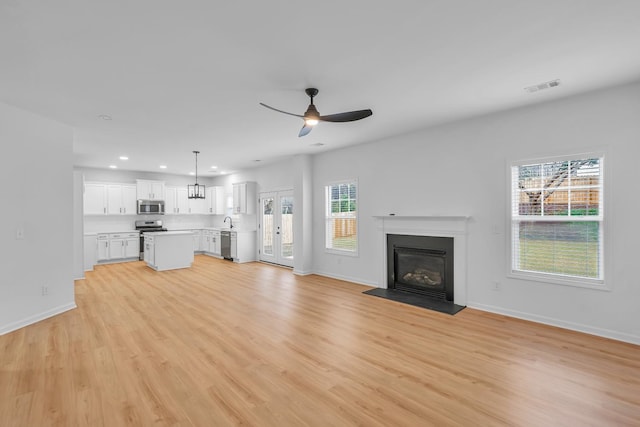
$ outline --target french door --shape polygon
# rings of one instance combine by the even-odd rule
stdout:
[[[293,211],[294,207],[293,194],[292,190],[267,193],[261,193],[260,198],[261,213],[260,222],[260,260],[277,264],[293,267]]]

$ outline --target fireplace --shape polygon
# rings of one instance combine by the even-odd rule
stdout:
[[[410,292],[439,300],[453,302],[454,298],[454,239],[450,237],[445,237],[410,235],[387,234],[387,289]]]

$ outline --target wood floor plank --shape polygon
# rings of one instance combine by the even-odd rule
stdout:
[[[640,426],[640,347],[629,344],[469,309],[451,316],[361,294],[367,287],[318,276],[294,276],[290,270],[258,263],[238,264],[198,255],[192,269],[156,272],[137,262],[99,266],[76,284],[76,309],[0,337],[0,425],[9,427],[38,426],[451,426],[481,425],[492,426]]]

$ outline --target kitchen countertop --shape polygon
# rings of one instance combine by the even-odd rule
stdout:
[[[190,228],[190,230],[186,230],[182,231],[178,230],[174,231],[166,231],[146,232],[144,234],[144,236],[162,236],[183,235],[192,235],[193,233]]]
[[[128,230],[126,231],[106,231],[86,232],[83,234],[86,236],[94,236],[108,234],[116,234],[135,233],[139,233],[139,230]]]

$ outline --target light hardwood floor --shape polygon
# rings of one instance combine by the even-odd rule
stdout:
[[[317,276],[297,277],[287,269],[257,263],[237,264],[198,255],[192,269],[154,273],[140,262],[100,266],[76,284],[77,309],[0,337],[0,426],[256,426],[501,426],[640,426],[640,347],[628,344],[469,309],[452,316],[413,307],[362,294],[367,287]]]

